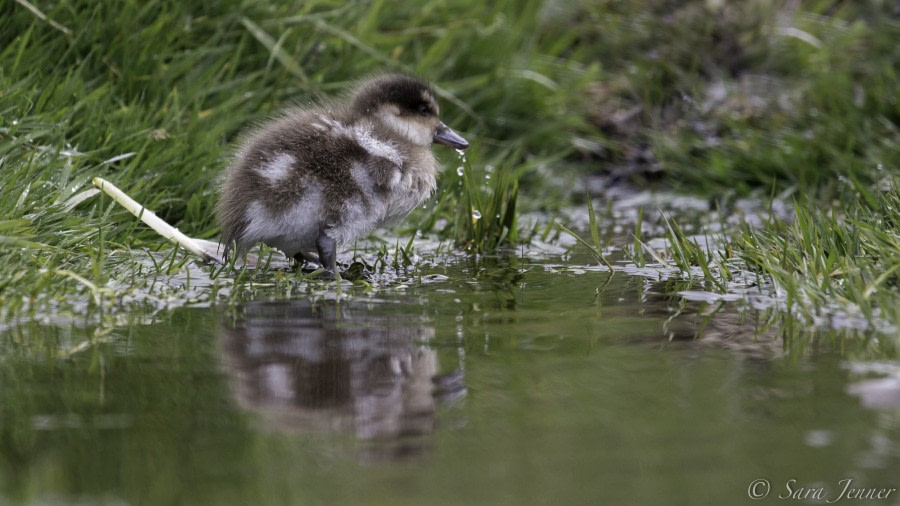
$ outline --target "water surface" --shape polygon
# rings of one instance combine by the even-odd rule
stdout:
[[[709,304],[673,296],[671,282],[583,269],[513,255],[456,261],[423,269],[423,282],[339,301],[253,298],[234,305],[177,309],[100,326],[89,320],[46,323],[25,320],[0,332],[0,503],[23,504],[732,504],[746,501],[753,480],[769,479],[771,503],[803,486],[837,500],[845,479],[860,487],[900,488],[900,404],[894,363],[873,361],[872,341],[822,329],[787,347],[762,312],[740,312],[738,303]],[[877,504],[899,504],[897,492]]]

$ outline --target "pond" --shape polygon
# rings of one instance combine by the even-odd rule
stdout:
[[[585,252],[562,255],[520,251],[490,256],[451,255],[420,264],[415,280],[380,290],[357,290],[352,297],[246,297],[231,304],[196,304],[153,312],[130,311],[111,318],[33,318],[0,327],[0,503],[7,504],[722,504],[749,501],[751,495],[819,502],[845,500],[860,488],[879,504],[900,504],[900,383],[897,366],[871,351],[879,336],[819,328],[786,342],[768,312],[755,310],[740,301],[709,301],[677,294],[685,288],[674,281],[599,269]]]

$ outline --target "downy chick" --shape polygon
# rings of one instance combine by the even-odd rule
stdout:
[[[244,142],[227,173],[219,198],[217,216],[222,232],[221,244],[226,255],[241,253],[260,241],[298,260],[316,260],[335,274],[337,245],[345,244],[378,228],[395,224],[423,202],[435,190],[438,165],[430,147],[434,142],[461,150],[468,148],[468,142],[440,121],[438,104],[433,90],[426,82],[408,75],[390,74],[372,78],[360,85],[347,101],[303,109],[291,110],[260,128]]]

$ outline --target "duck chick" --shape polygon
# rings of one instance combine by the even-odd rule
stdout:
[[[310,108],[290,110],[252,133],[242,145],[226,174],[219,196],[217,216],[222,232],[221,244],[226,257],[232,252],[240,254],[260,241],[298,260],[316,261],[336,274],[336,248],[381,227],[390,226],[405,217],[435,190],[438,165],[430,146],[436,143],[462,150],[468,148],[468,142],[440,121],[435,91],[425,82],[409,75],[389,74],[370,79],[357,88],[347,100]]]

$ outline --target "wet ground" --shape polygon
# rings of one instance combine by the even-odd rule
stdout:
[[[807,502],[850,502],[854,490],[863,490],[877,504],[900,504],[900,366],[879,352],[879,333],[817,325],[785,342],[775,306],[759,310],[745,297],[712,297],[701,287],[660,271],[655,275],[621,260],[614,275],[561,238],[497,256],[433,255],[419,260],[415,273],[371,289],[358,286],[335,298],[333,286],[299,291],[290,297],[260,290],[232,301],[211,297],[209,281],[197,277],[172,308],[158,292],[151,298],[157,309],[105,315],[21,319],[0,329],[0,504],[737,504],[765,494],[769,503],[805,497]]]

